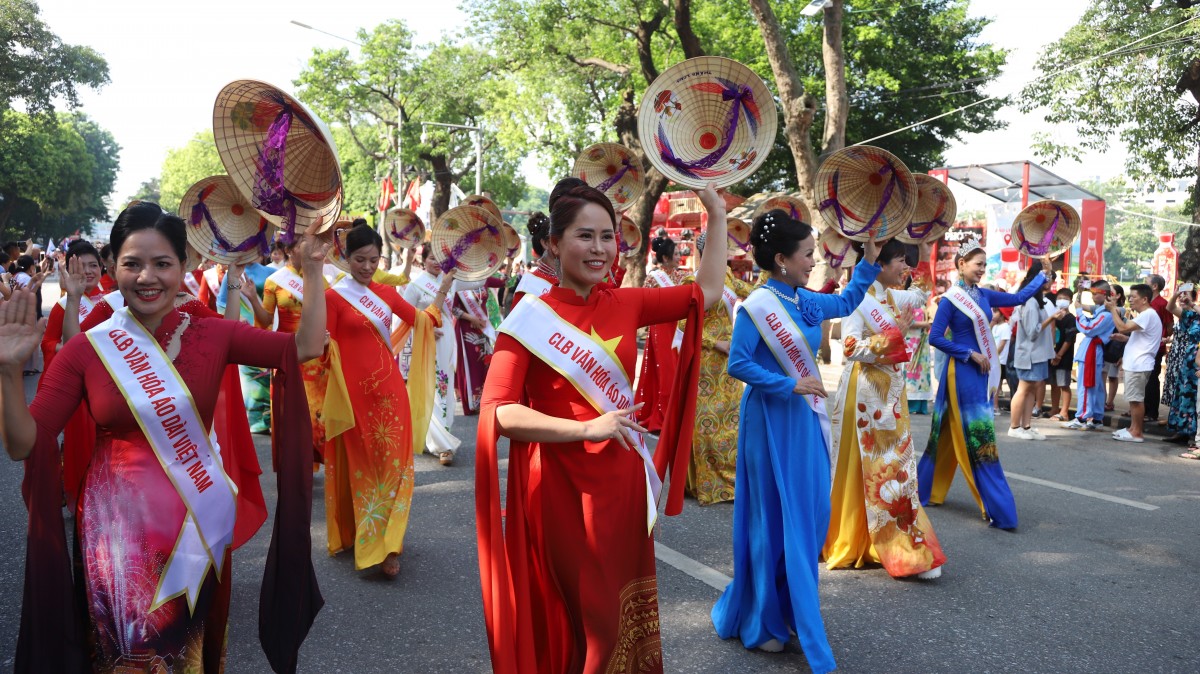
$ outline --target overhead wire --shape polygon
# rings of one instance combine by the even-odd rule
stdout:
[[[1070,65],[1029,80],[1028,84],[1051,78],[1081,67],[1093,61],[1123,52],[1128,48],[1186,24],[1200,19],[1200,14],[1189,18],[1098,55],[1092,56]],[[993,95],[934,116],[874,137],[852,144],[861,145],[885,138],[926,124],[988,102],[1006,97],[1001,95]]]

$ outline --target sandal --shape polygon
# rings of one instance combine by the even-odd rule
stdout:
[[[439,462],[442,466],[452,466],[454,459],[454,452],[449,450],[442,452],[438,454],[438,458]]]
[[[384,575],[389,578],[394,578],[399,574],[400,570],[399,556],[398,553],[389,553],[381,563],[379,568]]]
[[[1200,448],[1196,447],[1190,447],[1188,451],[1180,454],[1178,457],[1193,460],[1200,460]]]
[[[1050,417],[1051,422],[1052,421],[1059,422],[1063,422],[1067,420],[1061,415],[1059,414],[1055,414]]]

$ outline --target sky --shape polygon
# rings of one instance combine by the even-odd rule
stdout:
[[[166,150],[185,144],[195,133],[211,126],[212,105],[218,90],[233,79],[256,78],[289,90],[314,48],[336,48],[350,45],[338,38],[291,24],[292,19],[334,35],[353,38],[360,27],[371,27],[390,18],[402,17],[423,43],[460,30],[467,20],[453,0],[429,1],[329,0],[211,0],[189,4],[159,0],[110,0],[84,3],[77,0],[39,0],[43,19],[64,42],[90,45],[107,59],[112,82],[97,91],[82,90],[83,110],[112,133],[121,147],[121,166],[113,196],[114,205],[134,193],[142,182],[158,175]],[[986,92],[1001,95],[1017,92],[1029,77],[1039,52],[1074,24],[1090,0],[971,0],[970,13],[994,18],[980,39],[1012,49],[1003,75]],[[999,113],[1010,124],[1006,130],[970,136],[949,148],[946,157],[949,165],[1036,159],[1030,148],[1034,132],[1041,130],[1071,139],[1071,129],[1050,129],[1037,115],[1023,115],[1010,106]],[[1071,181],[1122,175],[1123,149],[1115,146],[1107,152],[1085,155],[1083,163],[1063,162],[1048,168]],[[956,191],[960,208],[980,208],[993,201],[960,187]],[[531,162],[525,166],[530,182],[546,188],[548,179]]]

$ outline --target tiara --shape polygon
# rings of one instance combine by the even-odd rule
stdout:
[[[982,250],[983,248],[979,238],[975,236],[970,236],[962,241],[959,246],[957,253],[957,257],[961,258],[965,257],[976,250]]]

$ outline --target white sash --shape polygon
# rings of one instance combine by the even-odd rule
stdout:
[[[174,597],[184,594],[192,611],[209,565],[214,565],[219,579],[227,548],[231,545],[236,517],[236,486],[224,471],[219,452],[202,421],[190,391],[155,339],[130,314],[128,308],[121,308],[107,321],[85,333],[122,394],[160,463],[188,511],[177,541],[158,584],[150,610],[154,610]]]
[[[1000,368],[998,354],[993,343],[989,322],[982,310],[962,287],[954,285],[944,295],[952,304],[966,315],[972,321],[979,351],[990,361],[990,368],[988,374],[988,400],[991,400],[998,388],[1000,373]]]
[[[890,309],[868,292],[864,296],[857,310],[860,315],[875,334],[883,334],[886,330],[893,329],[898,330],[898,326],[893,317]],[[885,288],[884,292],[888,292]]]
[[[736,309],[741,302],[741,298],[739,298],[733,288],[727,285],[722,286],[722,300],[727,311],[731,321],[736,317]]]
[[[304,283],[303,279],[289,268],[285,266],[269,276],[267,280],[273,281],[277,286],[286,290],[293,296],[298,303],[303,304]]]
[[[483,333],[490,343],[494,344],[496,340],[497,336],[495,328],[491,323],[487,310],[480,303],[473,290],[464,290],[458,292],[458,296],[469,313],[476,318],[483,321],[484,324]],[[484,287],[483,292],[491,292]]]
[[[208,286],[214,297],[219,293],[220,283],[218,267],[212,267],[202,273],[202,275],[207,286]]]
[[[111,309],[115,311],[125,307],[125,301],[122,294],[118,289],[103,296],[103,300],[109,305]]]
[[[184,283],[190,294],[197,297],[199,296],[200,286],[196,278],[192,272],[184,272]]]
[[[367,287],[362,285],[347,275],[334,284],[333,289],[340,295],[353,307],[366,317],[375,328],[386,346],[390,351],[391,345],[390,339],[393,310],[382,299]]]
[[[81,326],[85,320],[95,307],[95,302],[89,297],[84,295],[80,297],[78,312],[78,321]],[[65,296],[60,299],[59,304],[65,311],[67,303],[67,297]]]
[[[598,336],[589,335],[565,320],[537,296],[529,296],[517,305],[498,329],[520,342],[533,354],[564,376],[595,409],[602,414],[628,408],[633,403],[634,395],[629,377],[620,361],[600,344]],[[657,515],[657,504],[662,485],[642,436],[634,431],[635,446],[644,463],[647,501],[647,532],[652,531]]]
[[[740,305],[753,322],[763,340],[787,375],[795,379],[814,377],[820,379],[821,375],[809,344],[787,309],[777,296],[765,288],[758,288]],[[823,399],[815,395],[803,395],[804,399],[817,415],[828,454],[832,457],[831,422]]]
[[[553,286],[550,282],[530,272],[526,272],[522,277],[516,288],[516,292],[518,292],[536,297],[541,297],[548,293]]]

